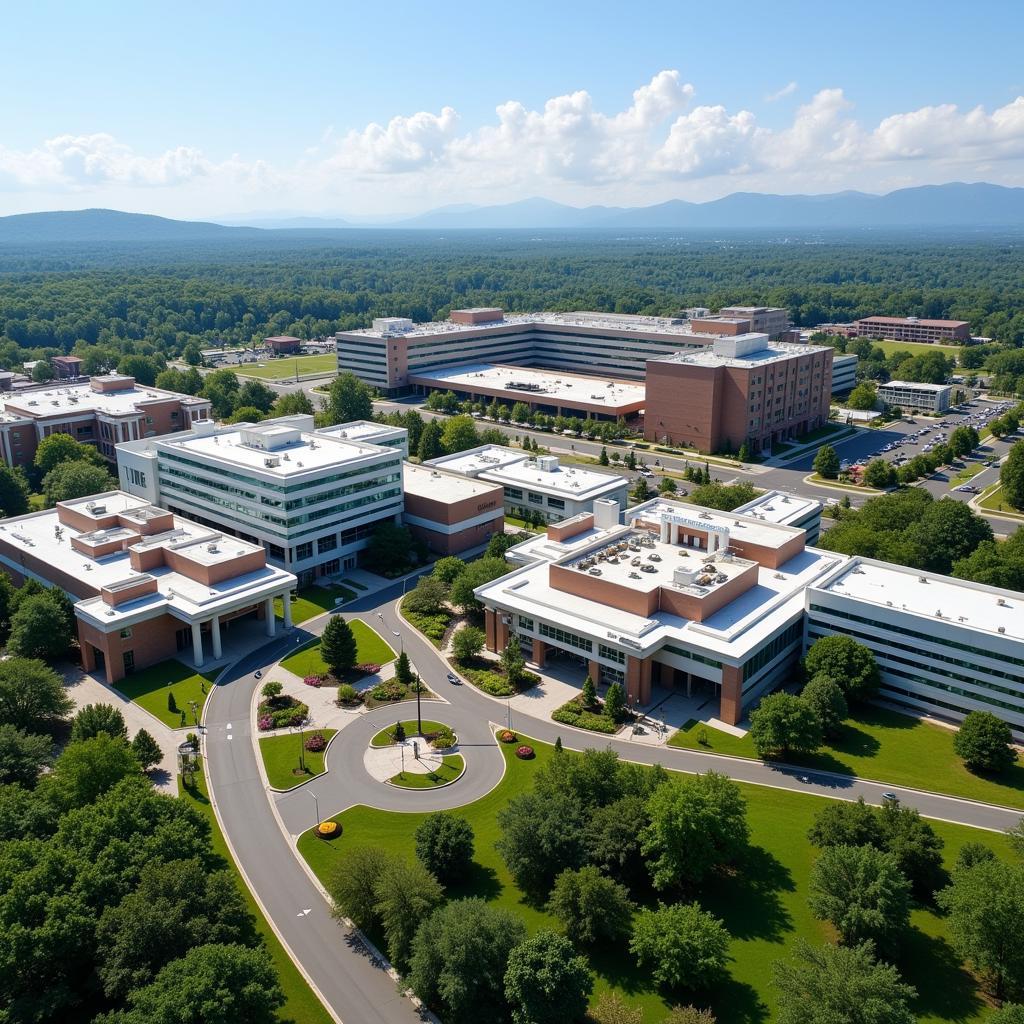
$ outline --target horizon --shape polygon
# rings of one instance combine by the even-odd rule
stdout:
[[[425,9],[409,0],[372,10],[309,0],[296,18],[282,20],[270,3],[255,3],[244,18],[188,0],[169,19],[118,0],[94,10],[43,0],[8,12],[10,36],[21,40],[0,69],[0,89],[17,100],[0,111],[0,215],[56,209],[108,208],[185,219],[218,220],[293,218],[396,220],[450,205],[498,206],[537,196],[570,206],[644,207],[668,201],[708,202],[736,192],[810,196],[852,190],[872,194],[956,180],[1024,185],[1024,81],[1018,69],[1019,9],[1005,0],[937,17],[921,0],[895,6],[871,0],[854,10],[828,9],[800,0],[781,18],[746,0],[731,7],[728,21],[711,5],[652,0],[633,17],[575,0],[555,8],[524,0],[513,23],[488,10],[465,19],[461,3]],[[948,56],[955,52],[986,53],[968,75],[950,76]],[[914,44],[879,64],[879,42],[901,39]],[[756,45],[757,60],[737,43],[737,24]],[[114,38],[117,59],[99,59]]]

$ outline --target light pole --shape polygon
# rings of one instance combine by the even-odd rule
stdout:
[[[317,797],[315,793],[311,791],[307,791],[313,800],[315,805],[316,816],[317,822],[317,826],[319,826],[321,822],[318,805],[318,801]]]
[[[506,702],[507,714],[507,729],[512,732],[511,717],[511,693],[507,698]]]

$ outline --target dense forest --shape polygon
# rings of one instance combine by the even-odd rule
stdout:
[[[974,332],[1018,347],[1024,340],[1024,251],[1019,236],[908,239],[895,237],[719,238],[657,234],[612,235],[595,232],[460,232],[445,236],[421,232],[353,231],[334,233],[286,233],[269,240],[184,243],[0,246],[0,365],[11,368],[28,359],[68,352],[91,356],[92,371],[116,363],[124,353],[174,355],[192,341],[202,345],[243,344],[276,332],[308,337],[367,325],[374,316],[389,315],[428,320],[445,316],[452,306],[495,305],[514,311],[585,309],[667,315],[689,305],[764,303],[788,307],[798,325],[847,320],[871,314],[953,317],[970,321]]]

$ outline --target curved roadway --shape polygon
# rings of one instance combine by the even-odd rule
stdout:
[[[325,615],[250,654],[231,667],[212,694],[205,710],[206,750],[211,793],[235,857],[283,942],[336,1016],[347,1024],[378,1024],[421,1019],[412,1003],[398,994],[395,983],[379,963],[373,963],[353,936],[343,939],[320,892],[297,859],[293,838],[316,823],[316,814],[327,818],[356,803],[397,811],[419,811],[452,808],[477,800],[499,782],[505,763],[488,724],[505,721],[505,704],[469,686],[447,682],[448,665],[434,647],[397,616],[398,585],[344,607],[346,619],[361,619],[394,643],[388,632],[400,632],[405,649],[424,682],[447,703],[423,702],[423,718],[446,721],[456,730],[468,770],[455,784],[431,792],[391,788],[369,777],[362,759],[371,735],[395,720],[416,717],[414,704],[365,712],[341,731],[328,750],[328,773],[299,788],[280,795],[266,791],[259,771],[251,733],[251,701],[258,682],[252,673],[276,663],[298,641],[320,633],[329,616]],[[551,744],[558,735],[568,749],[607,744],[624,759],[690,772],[717,770],[739,781],[842,799],[863,798],[877,805],[889,790],[927,817],[1003,832],[1021,820],[1022,811],[850,777],[662,746],[656,748],[588,733],[516,712],[514,726],[522,733]],[[278,825],[270,800],[292,840],[286,839]],[[358,955],[342,955],[345,942]]]

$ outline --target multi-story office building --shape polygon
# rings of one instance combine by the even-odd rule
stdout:
[[[723,308],[713,316],[707,315],[691,318],[690,328],[697,333],[705,333],[726,336],[733,336],[750,333],[764,333],[774,340],[789,330],[790,322],[788,310],[782,308],[758,306],[736,306]]]
[[[882,676],[882,696],[900,704],[956,720],[972,710],[988,710],[1009,723],[1018,734],[1024,734],[1024,594],[857,557],[829,577],[810,586],[806,592],[807,644],[826,634],[847,635],[873,649]]]
[[[804,588],[842,565],[846,557],[806,547],[805,530],[734,512],[725,513],[658,498],[626,511],[626,525],[618,525],[618,508],[607,502],[595,503],[595,511],[550,527],[546,537],[532,539],[509,554],[523,566],[475,591],[484,607],[488,650],[501,651],[515,633],[535,664],[542,665],[554,654],[580,664],[580,680],[587,673],[598,683],[622,682],[631,701],[649,704],[655,686],[714,697],[718,703],[718,718],[733,725],[741,720],[758,696],[789,678],[803,645]]]
[[[763,521],[780,525],[797,527],[805,531],[805,544],[814,545],[820,536],[822,504],[817,500],[775,490],[768,490],[760,494],[749,502],[737,507],[734,511],[740,514],[754,517]]]
[[[398,446],[369,443],[344,436],[347,425],[315,432],[312,417],[300,415],[265,421],[259,424],[216,427],[211,423],[199,423],[187,434],[131,442],[118,446],[119,470],[123,489],[189,518],[263,546],[270,562],[295,573],[302,585],[352,567],[379,522],[398,519],[402,511],[401,468],[405,437]],[[396,438],[406,433],[398,428],[379,428]],[[370,432],[355,423],[353,433]]]
[[[111,684],[128,674],[173,657],[183,657],[201,668],[209,656],[222,658],[222,644],[243,620],[260,619],[268,636],[275,635],[275,599],[281,601],[285,626],[291,626],[290,596],[297,579],[289,572],[267,565],[264,548],[184,519],[126,492],[116,491],[56,504],[55,508],[6,520],[0,528],[0,566],[18,585],[29,578],[63,590],[73,600],[84,669],[102,672]]]
[[[509,550],[513,571],[475,591],[485,608],[487,647],[500,652],[514,633],[534,663],[542,666],[553,656],[579,663],[579,680],[589,673],[595,681],[624,683],[631,701],[649,704],[655,687],[718,700],[717,718],[734,725],[744,718],[761,695],[792,679],[799,654],[820,637],[836,634],[851,637],[873,650],[881,672],[884,699],[956,721],[972,710],[991,710],[1024,738],[1024,594],[810,547],[804,529],[784,523],[803,519],[812,529],[815,512],[766,493],[744,511],[720,512],[659,498],[627,510],[623,527],[614,502],[595,502],[594,511],[563,522]]]
[[[907,317],[873,316],[854,321],[853,326],[856,336],[901,341],[926,343],[947,342],[970,342],[970,323],[963,321]]]
[[[946,412],[951,405],[952,386],[903,381],[891,381],[878,387],[877,392],[879,400],[886,404],[909,410],[938,413]]]
[[[403,466],[404,522],[412,534],[426,543],[430,550],[441,555],[459,554],[486,544],[495,533],[502,533],[504,529],[504,496],[502,485],[429,466],[405,462]]]
[[[40,441],[52,434],[64,432],[80,442],[93,445],[112,463],[115,458],[115,446],[120,443],[189,429],[195,423],[209,419],[211,406],[209,400],[136,384],[133,377],[113,374],[79,381],[28,389],[0,396],[0,449],[4,462],[12,466],[31,465]]]
[[[526,452],[497,445],[485,445],[473,449],[428,461],[427,465],[502,486],[504,490],[504,506],[507,514],[526,520],[535,512],[544,523],[555,523],[592,510],[595,500],[611,499],[626,507],[629,481],[621,476],[596,471],[574,465],[562,466],[557,456],[549,455],[532,456]]]
[[[832,381],[832,351],[830,347],[770,342],[764,333],[721,338],[703,350],[651,360],[647,368],[645,422],[645,438],[674,444],[692,446],[703,452],[735,450],[746,440],[758,451],[770,449],[771,445],[812,431],[828,421]]]
[[[859,359],[856,354],[843,354],[835,352],[832,362],[832,385],[831,390],[833,395],[849,393],[856,385],[856,375]]]
[[[340,332],[335,335],[339,372],[350,372],[387,395],[403,393],[413,386],[411,378],[429,376],[428,371],[481,363],[552,367],[590,375],[597,367],[604,376],[629,380],[643,380],[646,360],[710,344],[714,336],[695,334],[685,319],[588,312],[546,313],[506,316],[501,309],[453,310],[447,322],[417,324],[406,318],[378,318],[370,329]]]

